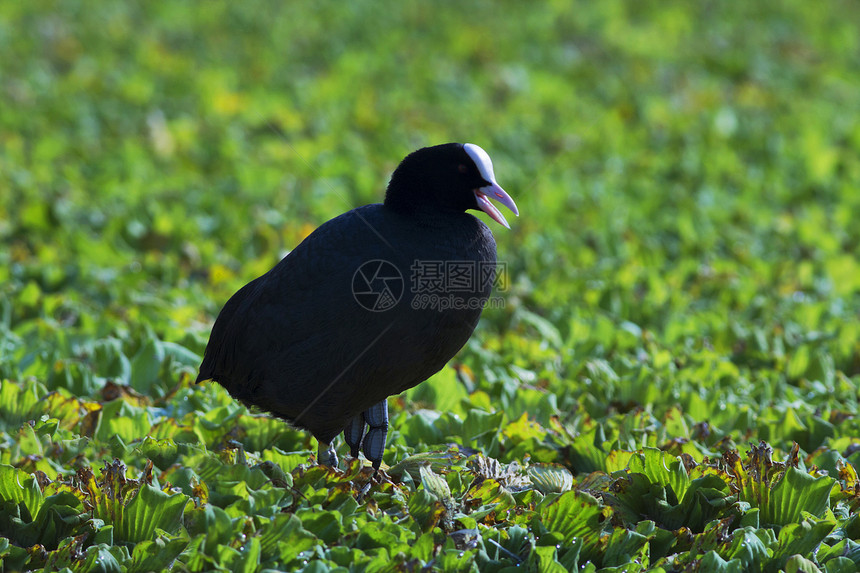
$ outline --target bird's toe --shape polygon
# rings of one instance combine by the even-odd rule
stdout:
[[[333,445],[320,442],[319,445],[317,460],[320,465],[325,465],[331,467],[336,468],[338,464],[338,458]]]

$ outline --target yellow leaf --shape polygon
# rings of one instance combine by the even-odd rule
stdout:
[[[215,263],[210,269],[210,280],[212,284],[220,284],[232,280],[235,275],[231,269],[220,263]]]

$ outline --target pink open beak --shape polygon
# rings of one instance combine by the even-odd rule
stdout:
[[[514,201],[497,183],[494,182],[489,185],[474,190],[479,208],[490,216],[494,220],[510,230],[510,226],[504,216],[489,199],[494,199],[511,210],[515,215],[519,215],[518,209]]]

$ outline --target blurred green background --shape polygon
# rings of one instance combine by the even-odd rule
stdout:
[[[451,141],[477,143],[493,157],[497,178],[521,208],[509,232],[491,223],[510,278],[503,309],[487,310],[474,338],[439,378],[393,401],[390,464],[405,455],[454,440],[500,459],[562,462],[576,473],[602,468],[601,446],[587,455],[575,437],[605,432],[606,444],[629,449],[671,442],[697,459],[765,438],[781,453],[797,441],[806,455],[821,448],[832,453],[822,465],[858,460],[860,357],[860,114],[860,4],[853,2],[638,1],[456,2],[122,2],[33,0],[0,2],[0,378],[40,399],[53,390],[108,408],[104,387],[109,380],[140,394],[133,414],[143,427],[232,404],[215,385],[189,386],[217,311],[234,291],[269,268],[320,223],[358,205],[381,201],[389,175],[402,157],[417,147]],[[101,425],[84,459],[97,462],[115,428]],[[460,422],[474,412],[492,413],[476,438]],[[30,414],[4,405],[10,436]],[[20,465],[31,452],[4,446],[2,462]],[[292,433],[296,450],[313,449],[310,437]],[[176,391],[199,400],[191,408],[174,403]],[[67,423],[73,434],[88,435],[81,420]],[[538,426],[510,425],[524,414]],[[126,440],[143,438],[127,428]]]
[[[839,1],[825,10],[811,3],[679,2],[408,3],[114,2],[5,2],[0,9],[0,43],[3,109],[0,113],[0,278],[5,333],[0,376],[43,378],[58,357],[56,337],[103,335],[146,328],[199,354],[213,315],[236,288],[266,270],[316,225],[354,206],[380,201],[390,172],[403,155],[422,145],[470,140],[490,151],[499,179],[523,209],[511,232],[495,228],[501,258],[507,262],[512,284],[507,312],[486,313],[484,327],[499,335],[519,325],[519,307],[547,320],[569,351],[577,353],[577,320],[598,315],[670,350],[711,347],[722,360],[759,352],[781,361],[794,343],[823,348],[831,364],[849,376],[859,371],[857,309],[860,274],[857,261],[860,160],[857,5]],[[569,383],[570,356],[563,354],[551,366]],[[524,339],[545,345],[553,341],[532,330]],[[512,350],[505,360],[535,366]]]

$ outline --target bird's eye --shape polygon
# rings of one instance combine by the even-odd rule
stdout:
[[[466,165],[464,164],[459,164],[458,168],[459,172],[463,174],[467,173],[468,169]]]

